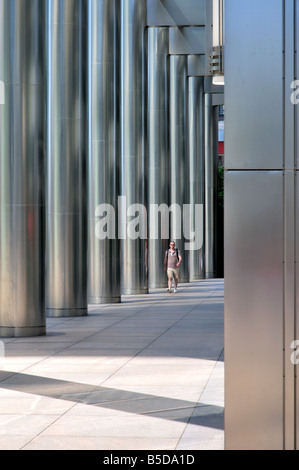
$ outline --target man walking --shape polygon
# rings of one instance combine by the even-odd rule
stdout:
[[[175,246],[175,242],[171,241],[168,249],[165,253],[164,264],[164,269],[167,273],[168,281],[168,288],[166,292],[171,293],[172,281],[174,278],[174,288],[173,292],[177,294],[177,289],[179,278],[179,267],[181,263],[182,259],[180,252]]]

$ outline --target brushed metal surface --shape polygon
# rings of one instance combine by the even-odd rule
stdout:
[[[214,95],[213,93],[212,102],[213,106],[224,106],[224,93],[215,93]]]
[[[200,25],[205,25],[206,17],[206,0],[147,0],[147,24],[151,26],[177,26]]]
[[[250,2],[231,0],[226,3],[226,12],[225,79],[225,92],[228,105],[226,109],[226,122],[234,122],[234,126],[227,126],[226,133],[226,168],[231,169],[283,169],[283,128],[281,119],[276,118],[283,116],[282,76],[284,77],[282,51],[284,50],[283,37],[282,0],[272,0],[270,13],[268,0],[254,0]],[[236,95],[238,89],[238,99],[234,99]]]
[[[211,93],[214,95],[212,96],[219,94],[224,94],[224,85],[217,85],[213,84],[213,82],[210,76],[206,76],[204,77],[205,93]]]
[[[178,232],[171,227],[171,239],[176,243],[176,247],[180,249],[182,257],[182,262],[180,266],[180,282],[189,282],[189,253],[185,249],[185,243],[183,221],[183,206],[189,202],[188,168],[187,153],[187,102],[188,98],[187,89],[187,56],[183,55],[172,55],[170,58],[170,103],[169,107],[170,111],[170,205],[178,205],[180,209],[181,217],[177,225]]]
[[[0,119],[0,306],[0,336],[32,336],[45,334],[46,330],[44,282],[45,268],[44,258],[45,240],[44,228],[45,146],[45,61],[45,43],[44,39],[45,21],[45,2],[34,0],[0,0],[0,80],[4,82],[5,90],[5,104],[1,106]]]
[[[296,390],[294,366],[291,362],[291,343],[296,325],[294,315],[296,300],[296,260],[295,256],[297,231],[295,196],[296,192],[295,163],[296,148],[295,123],[295,109],[291,102],[291,83],[295,76],[294,67],[296,63],[295,43],[297,22],[295,18],[296,2],[273,1],[269,15],[269,3],[265,1],[248,3],[233,0],[226,3],[226,59],[225,68],[226,168],[245,171],[228,171],[225,180],[225,220],[226,336],[225,340],[226,356],[226,448],[283,449],[294,448],[296,437],[295,397]],[[240,381],[242,362],[246,363],[246,382],[243,386]],[[242,421],[242,432],[238,436],[236,430]],[[254,351],[250,344],[250,338],[254,338]],[[242,337],[242,352],[240,347]]]
[[[294,170],[285,170],[284,175],[284,261],[283,265],[284,271],[284,282],[283,286],[284,296],[284,306],[283,310],[284,318],[283,328],[282,332],[284,344],[284,378],[283,382],[284,386],[284,450],[294,450],[294,444],[295,440],[294,431],[296,424],[296,416],[295,412],[296,408],[296,389],[295,385],[296,381],[296,371],[295,366],[290,359],[291,353],[291,344],[296,338],[296,318],[294,314],[296,310],[296,230],[296,203],[295,199],[296,189],[296,172]],[[293,153],[293,162],[295,161],[294,146],[294,136],[293,139],[286,142],[286,152]]]
[[[148,207],[155,205],[168,204],[169,192],[169,168],[168,117],[169,77],[169,64],[168,60],[169,42],[169,37],[168,28],[148,28],[148,149]],[[150,234],[154,231],[157,238],[149,237],[149,254],[148,258],[149,268],[149,288],[167,287],[167,279],[164,269],[164,265],[163,261],[165,252],[168,248],[168,239],[163,239],[162,226],[165,221],[160,218],[157,220],[149,220],[149,226]]]
[[[227,171],[225,178],[225,369],[225,431],[226,449],[255,449],[283,449],[284,408],[283,403],[283,261],[283,174],[279,171]]]
[[[295,323],[295,339],[299,341],[299,321],[298,317],[299,313],[299,305],[298,284],[299,276],[298,263],[299,245],[298,241],[299,231],[299,226],[298,222],[299,218],[299,176],[298,172],[299,164],[298,150],[299,122],[299,112],[298,105],[295,105],[295,114],[294,118],[295,122],[295,126],[291,129],[294,134],[294,142],[290,143],[294,145],[295,155],[295,166],[297,171],[295,173],[295,238],[296,236],[295,251],[296,260],[295,267],[295,302],[296,306]],[[295,8],[294,16],[295,38],[295,45],[292,41],[291,48],[298,52],[295,53],[295,60],[292,64],[294,68],[294,76],[298,78],[299,66],[298,56],[299,38],[299,31],[298,27],[299,15],[298,0],[296,0],[294,8]],[[295,423],[296,427],[295,434],[296,440],[295,444],[297,449],[299,449],[299,408],[298,406],[299,400],[298,365],[298,359],[295,367],[296,376],[295,377]],[[286,344],[288,356],[292,351],[288,348],[291,346]],[[294,95],[298,101],[298,94]],[[290,84],[286,81],[286,87]],[[299,90],[297,86],[295,90]],[[294,92],[293,88],[290,92]],[[291,109],[289,109],[289,113],[291,113]],[[299,103],[296,100],[295,103]],[[298,354],[295,356],[298,358]],[[289,90],[287,94],[288,97]]]
[[[44,37],[45,25],[45,0],[42,0],[39,5],[38,0],[30,0],[27,2],[24,0],[1,0],[0,4],[1,28],[0,33],[1,47],[7,50],[0,55],[0,66],[1,82],[13,84],[19,84],[44,85],[45,72],[44,59],[45,35]]]
[[[207,59],[205,54],[197,55],[198,54],[194,54],[192,55],[188,55],[188,76],[202,76],[206,75],[207,71]]]
[[[205,27],[193,26],[188,27],[184,27],[180,28],[176,27],[169,27],[169,50],[170,54],[206,54],[206,32]]]
[[[298,375],[299,355],[298,350],[299,342],[299,323],[298,319],[299,305],[299,298],[298,294],[299,284],[299,272],[298,261],[295,265],[295,300],[295,320],[294,318],[295,335],[294,340],[296,341],[295,348],[291,348],[290,337],[288,339],[288,343],[286,340],[286,359],[289,360],[289,366],[291,366],[290,362],[294,365],[295,371],[295,387],[294,391],[295,395],[295,410],[294,414],[295,428],[295,445],[297,450],[299,447],[299,439],[298,434],[299,418],[298,405],[299,399],[298,388],[299,384]],[[295,241],[295,259],[298,260],[299,250],[299,246],[298,242],[299,232],[298,220],[299,214],[299,174],[297,170],[295,173]],[[294,355],[292,359],[293,353]]]
[[[213,106],[212,101],[212,94],[205,93],[204,98],[204,127],[205,165],[205,249],[205,276],[207,279],[216,277],[216,202],[217,180],[217,166],[218,150],[217,146],[218,138],[218,108]]]
[[[196,240],[202,240],[203,244],[199,249],[191,250],[189,254],[190,281],[205,278],[204,231],[204,219],[203,217],[198,227],[197,222],[196,205],[200,205],[204,208],[205,196],[205,165],[204,142],[204,82],[202,77],[188,77],[188,147],[189,169],[189,202],[191,207],[190,228],[190,234],[196,230]]]
[[[87,230],[86,187],[87,128],[87,0],[49,0],[47,4],[47,42],[48,88],[47,148],[48,156],[47,179],[47,244],[46,259],[47,263],[46,278],[46,312],[48,316],[79,316],[87,314]]]
[[[145,32],[146,22],[146,0],[121,0],[121,7],[121,140],[121,195],[126,198],[126,206],[121,214],[121,222],[127,229],[128,225],[127,211],[132,204],[141,204],[144,208],[146,205],[146,183],[147,179],[146,168],[146,106],[145,102],[146,96],[145,88],[146,64],[146,36]],[[147,239],[133,239],[127,234],[126,239],[122,240],[120,261],[121,265],[121,293],[126,294],[148,294],[148,272]]]
[[[284,171],[284,329],[283,327],[285,357],[284,372],[284,450],[292,450],[296,449],[296,426],[298,426],[296,418],[296,367],[290,359],[290,345],[296,338],[296,304],[296,236],[296,206],[296,173],[295,169],[297,157],[296,140],[296,108],[290,100],[290,84],[295,78],[295,67],[296,55],[295,32],[298,24],[295,20],[296,2],[285,2],[284,18],[284,85],[285,89],[284,116]]]
[[[119,172],[120,150],[120,108],[119,104],[120,72],[120,6],[118,0],[91,0],[89,4],[89,93],[88,97],[89,129],[88,189],[89,224],[88,239],[88,298],[90,304],[109,303],[117,303],[121,301],[120,282],[119,243],[117,233],[102,240],[96,234],[97,224],[99,220],[96,216],[98,205],[109,204],[113,207],[116,220],[118,219]]]

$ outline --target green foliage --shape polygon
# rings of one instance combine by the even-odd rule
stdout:
[[[223,208],[224,206],[224,166],[218,166],[218,172],[217,185],[218,203],[219,207]]]

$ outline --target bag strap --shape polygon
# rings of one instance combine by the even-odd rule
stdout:
[[[179,252],[178,248],[175,248],[175,252],[177,257],[178,262],[179,260]],[[168,257],[169,251],[169,249],[166,250],[166,254]]]

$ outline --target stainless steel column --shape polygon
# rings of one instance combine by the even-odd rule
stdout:
[[[120,49],[119,23],[120,19],[120,8],[118,0],[90,0],[89,5],[89,143],[88,183],[89,220],[88,289],[88,297],[91,304],[120,302],[120,280],[119,245],[116,227],[113,233],[101,229],[101,233],[97,233],[97,226],[100,217],[105,219],[107,214],[107,205],[114,219],[111,224],[118,220],[118,210],[119,180],[118,175],[120,147],[120,129],[119,120],[120,116],[119,95],[120,81],[119,77]]]
[[[171,231],[171,237],[181,251],[182,257],[182,263],[180,267],[180,282],[189,282],[188,251],[183,250],[185,246],[183,216],[184,212],[184,204],[188,204],[188,184],[187,145],[186,147],[187,131],[186,123],[187,113],[187,55],[171,55],[170,58],[170,202],[171,206],[177,205],[179,211],[175,224]]]
[[[47,278],[46,307],[48,316],[79,316],[87,314],[87,270],[86,263],[87,255],[86,232],[87,221],[86,206],[86,180],[87,130],[86,99],[87,77],[87,0],[47,0],[48,56],[48,153],[47,198]]]
[[[122,239],[121,252],[121,264],[122,294],[143,294],[148,292],[147,269],[147,240],[141,238],[133,239],[132,234],[125,233],[131,218],[128,213],[128,209],[134,204],[140,204],[140,220],[144,220],[143,207],[145,208],[146,200],[146,125],[145,100],[146,96],[145,85],[146,66],[145,33],[147,4],[146,0],[121,0],[121,195],[125,198],[121,214]]]
[[[189,250],[190,281],[205,278],[204,247],[203,243],[205,235],[204,230],[204,217],[205,185],[204,138],[204,77],[194,77],[188,78],[188,104],[188,144],[189,166],[189,189],[190,193],[189,198],[191,212],[190,217],[190,233],[195,232],[195,249]]]
[[[294,158],[296,154],[295,137],[295,111],[290,99],[292,91],[290,87],[294,76],[295,52],[294,42],[295,34],[294,27],[298,22],[294,13],[295,2],[271,1],[271,24],[265,20],[269,12],[269,2],[265,0],[251,0],[249,13],[248,3],[237,0],[226,1],[225,90],[225,124],[226,128],[225,185],[224,193],[225,213],[225,400],[225,445],[227,450],[280,450],[294,447],[296,436],[294,396],[296,389],[291,344],[294,335],[296,291],[296,222]],[[271,81],[267,80],[271,67]],[[236,69],[236,56],[239,64]]]
[[[45,137],[44,133],[45,123],[45,65],[44,60],[45,2],[41,0],[0,0],[0,80],[4,83],[5,93],[5,104],[0,106],[0,336],[29,336],[45,334],[44,283],[44,187]]]
[[[169,32],[168,28],[162,28],[150,27],[148,30],[148,141],[149,145],[148,186],[149,191],[148,204],[149,209],[156,205],[157,209],[163,204],[168,205],[169,191],[169,155],[168,132],[168,103],[169,81],[169,63],[168,59],[169,45]],[[165,251],[168,247],[168,239],[162,237],[167,234],[162,233],[163,215],[163,207],[160,215],[156,210],[151,213],[158,215],[149,220],[150,237],[149,242],[149,288],[167,287],[167,278],[164,272],[163,260]]]
[[[216,178],[217,165],[215,144],[218,142],[217,131],[218,122],[216,113],[217,107],[213,108],[212,101],[212,95],[208,93],[205,96],[205,275],[207,279],[216,277],[215,248],[216,250],[215,223],[215,208],[217,179]]]

